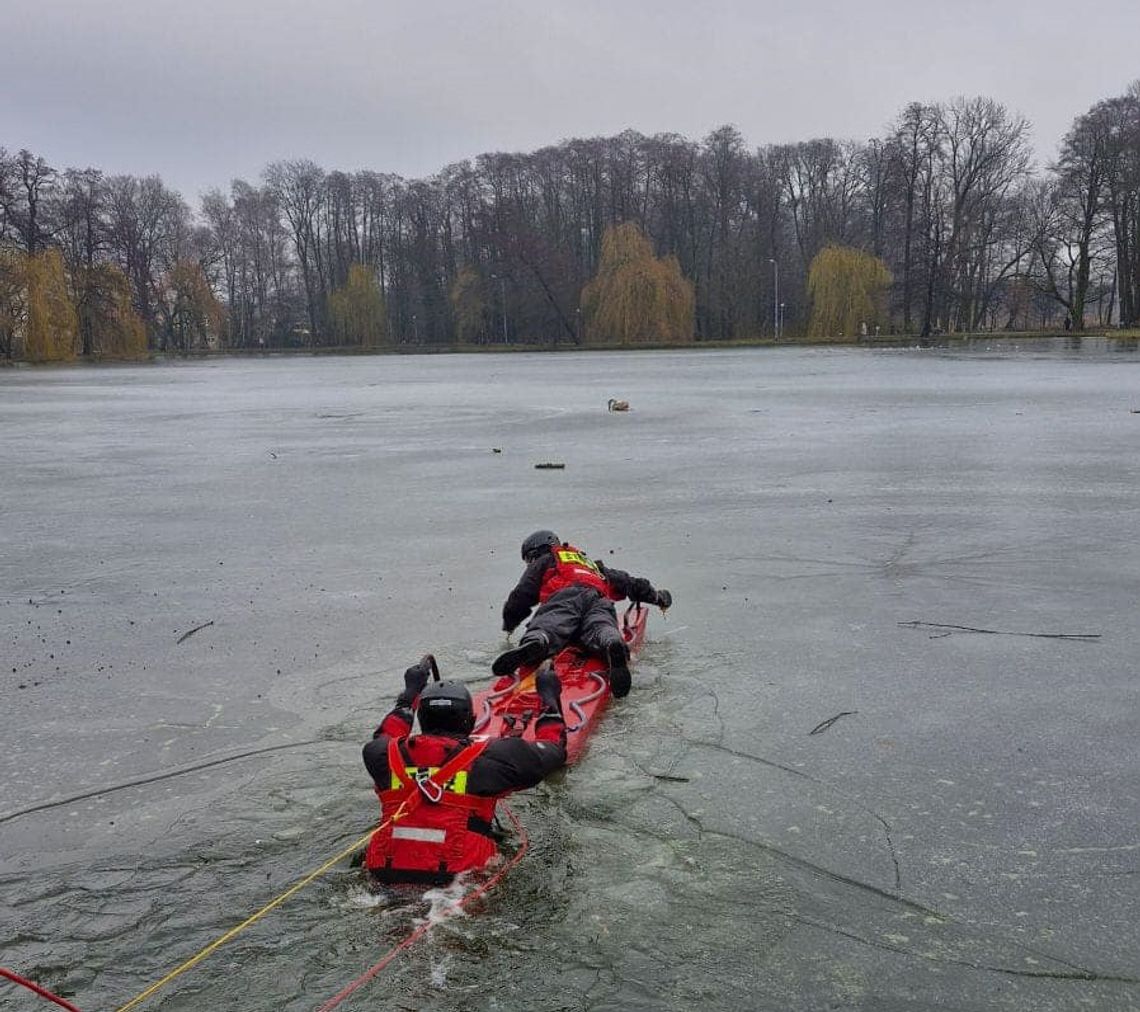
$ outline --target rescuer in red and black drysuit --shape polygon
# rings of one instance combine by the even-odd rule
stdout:
[[[612,695],[623,698],[630,691],[629,652],[621,634],[613,602],[625,599],[656,605],[665,610],[673,604],[670,592],[655,590],[648,580],[589,559],[585,553],[560,539],[550,530],[538,530],[522,543],[521,556],[527,568],[503,606],[503,630],[509,633],[538,605],[517,647],[502,653],[491,665],[495,675],[508,675],[521,665],[537,663],[558,653],[572,641],[607,660]]]
[[[444,681],[427,684],[431,663],[430,655],[405,672],[405,689],[363,750],[363,759],[382,805],[382,828],[372,835],[363,865],[375,881],[445,884],[457,873],[481,866],[498,853],[492,830],[497,800],[506,794],[534,786],[566,762],[566,728],[561,709],[561,683],[549,667],[538,673],[535,688],[544,707],[534,723],[535,742],[514,737],[473,740],[469,737],[475,722],[471,695],[463,683]],[[410,735],[417,712],[421,734]]]

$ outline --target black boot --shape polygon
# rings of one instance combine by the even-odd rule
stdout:
[[[546,662],[537,673],[535,689],[543,705],[542,716],[549,717],[564,718],[561,703],[561,682],[550,664]]]
[[[609,678],[612,694],[617,698],[624,698],[631,690],[631,675],[628,665],[628,650],[623,641],[615,640],[606,645],[606,657],[609,668]]]
[[[495,659],[492,665],[492,671],[497,677],[511,674],[520,666],[537,664],[547,656],[548,641],[544,635],[526,634],[522,639],[517,647],[508,650]]]

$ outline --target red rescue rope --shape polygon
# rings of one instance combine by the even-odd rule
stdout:
[[[371,980],[390,964],[399,953],[410,947],[430,930],[432,923],[426,920],[367,970],[319,1007],[318,1012],[328,1012],[340,1005],[342,1001]],[[462,897],[454,909],[445,912],[444,917],[449,916],[456,909],[462,909],[469,903],[490,891],[511,869],[519,863],[527,851],[529,842],[525,829],[513,811],[504,803],[503,809],[520,838],[519,847],[509,861],[490,878]]]
[[[321,1006],[317,1012],[326,1012],[335,1008],[348,997],[375,977],[392,962],[399,953],[410,947],[430,930],[432,922],[425,921],[369,968]],[[519,838],[519,846],[509,861],[487,880],[474,888],[460,899],[454,908],[444,912],[444,916],[450,916],[455,910],[462,909],[475,900],[486,894],[513,868],[522,860],[529,846],[529,841],[525,828],[510,807],[504,804],[503,809]],[[0,975],[71,1012],[82,1012],[78,1007],[33,982],[1,966]]]
[[[72,1012],[81,1012],[76,1006],[62,998],[50,992],[33,982],[3,967],[0,967],[0,976],[28,989],[40,996]]]

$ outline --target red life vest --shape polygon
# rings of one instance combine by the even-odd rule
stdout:
[[[388,754],[391,787],[385,791],[376,788],[385,822],[371,837],[363,865],[382,880],[438,882],[449,880],[455,873],[481,866],[497,853],[497,845],[490,834],[497,799],[493,796],[468,795],[466,786],[469,769],[490,742],[485,739],[471,743],[447,759],[453,741],[424,735],[411,739],[389,739]],[[408,759],[400,745],[408,740]]]
[[[555,563],[544,572],[539,592],[540,604],[556,593],[571,586],[588,586],[608,597],[613,597],[613,591],[598,567],[585,553],[567,543],[550,547]]]

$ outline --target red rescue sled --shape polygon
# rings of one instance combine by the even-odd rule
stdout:
[[[590,733],[609,701],[611,693],[605,660],[588,654],[575,646],[569,646],[550,661],[561,682],[561,701],[567,729],[567,763],[575,761],[584,751]],[[476,739],[517,736],[534,740],[534,724],[543,707],[535,689],[536,666],[525,666],[472,697],[476,720],[471,737]],[[644,638],[649,609],[640,603],[629,606],[619,620],[619,627],[633,657],[638,653]],[[366,869],[380,867],[384,860],[379,848],[380,833],[378,829],[370,839],[363,862]],[[429,658],[436,678],[439,673],[433,658]]]
[[[588,654],[573,645],[559,653],[551,662],[562,683],[562,704],[567,726],[567,763],[574,762],[584,750],[588,738],[611,696],[605,660]],[[543,707],[534,689],[535,667],[522,667],[513,675],[501,677],[491,688],[474,695],[475,718],[474,736],[501,737],[519,735],[533,740],[533,722]],[[632,657],[636,656],[643,642],[649,609],[639,603],[628,606],[618,622]]]

